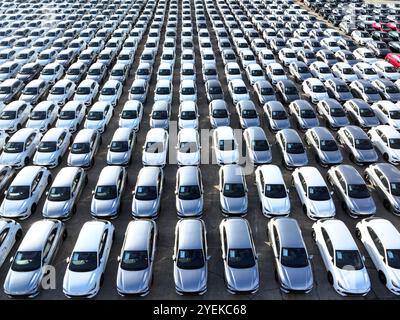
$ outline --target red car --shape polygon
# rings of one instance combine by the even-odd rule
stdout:
[[[389,22],[385,25],[389,28],[394,31],[400,31],[400,24],[395,22]]]
[[[400,68],[400,54],[398,54],[390,53],[386,55],[385,60],[394,66],[394,67],[399,68]]]
[[[389,32],[393,30],[392,29],[386,25],[379,22],[374,22],[372,25],[373,28],[377,30],[385,32]]]

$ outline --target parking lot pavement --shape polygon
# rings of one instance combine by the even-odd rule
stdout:
[[[140,130],[138,133],[132,160],[128,167],[128,182],[122,198],[120,213],[118,217],[112,221],[115,227],[116,235],[108,261],[102,288],[95,299],[195,299],[214,300],[219,299],[235,301],[250,299],[282,299],[286,300],[307,299],[313,300],[320,299],[342,299],[327,281],[327,274],[318,249],[311,237],[311,227],[313,223],[304,213],[295,189],[291,184],[291,172],[282,167],[281,156],[275,143],[275,136],[267,127],[265,119],[262,115],[261,123],[272,146],[273,163],[281,166],[286,185],[290,186],[291,216],[297,220],[301,228],[309,254],[313,256],[314,288],[309,294],[286,294],[281,291],[274,275],[274,263],[272,250],[267,243],[266,229],[268,220],[261,214],[254,174],[246,176],[249,204],[247,218],[251,227],[256,249],[259,254],[260,288],[254,295],[232,295],[226,290],[219,232],[219,225],[223,217],[219,207],[218,174],[219,166],[215,164],[201,164],[201,169],[205,194],[203,219],[206,225],[209,254],[211,258],[208,267],[208,290],[203,296],[180,296],[175,293],[172,258],[175,234],[175,226],[178,220],[175,207],[175,177],[177,168],[177,164],[167,164],[164,169],[165,180],[160,213],[157,222],[159,237],[154,265],[154,278],[150,293],[144,297],[122,297],[116,292],[117,258],[120,253],[126,228],[131,219],[132,191],[135,185],[138,172],[142,167],[142,148],[149,128],[149,116],[154,100],[155,74],[160,62],[161,48],[157,56]],[[129,77],[124,86],[123,95],[115,109],[113,117],[106,132],[102,134],[102,144],[96,156],[94,166],[88,171],[89,181],[82,194],[75,215],[66,222],[68,237],[62,245],[53,264],[56,269],[56,290],[42,290],[36,299],[66,299],[61,289],[67,264],[65,260],[71,253],[83,223],[91,220],[90,209],[92,194],[101,170],[106,164],[107,146],[118,126],[118,118],[124,104],[128,99],[128,95],[146,40],[148,28],[138,47]],[[194,26],[194,49],[196,56],[196,64],[198,99],[197,103],[200,116],[199,129],[210,129],[208,114],[208,103],[202,78],[200,51],[196,29]],[[217,39],[206,9],[207,26],[217,61],[217,68],[231,116],[231,128],[240,128],[239,119],[228,93],[224,67],[217,45]],[[173,96],[171,121],[178,121],[181,46],[180,42],[182,2],[178,1],[179,10],[178,19],[176,51],[176,60],[173,77]],[[366,258],[366,264],[373,288],[366,297],[354,297],[350,299],[396,299],[379,280],[375,267],[361,243],[357,240],[361,252]],[[377,193],[372,189],[372,194],[377,206],[377,215],[392,222],[396,227],[400,227],[399,218],[385,210]],[[353,232],[358,221],[350,217],[342,210],[339,202],[335,196],[336,216]],[[21,223],[24,233],[32,223],[42,218],[40,213],[44,203],[44,196],[36,213]],[[325,178],[327,170],[317,164],[311,149],[307,148],[311,166],[317,167]],[[10,264],[7,260],[0,269],[0,284],[4,283]],[[53,177],[67,164],[65,156],[61,165],[51,170]],[[165,20],[161,33],[160,45],[164,42],[166,25]],[[344,163],[351,164],[347,152],[343,151]],[[194,1],[192,1],[192,20],[195,21]],[[1,289],[0,299],[8,299]],[[366,168],[354,165],[360,173]],[[255,96],[251,90],[251,98],[255,102]],[[249,82],[245,79],[247,87],[251,88]],[[259,115],[264,113],[258,107]],[[14,255],[16,246],[10,255]],[[300,133],[303,139],[305,133]]]

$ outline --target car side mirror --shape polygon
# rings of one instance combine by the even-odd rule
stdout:
[[[226,259],[226,255],[224,254],[222,254],[222,259],[225,260]]]
[[[132,195],[135,195],[135,191],[132,191]]]
[[[110,144],[108,144],[107,146],[108,150],[110,148]]]
[[[14,257],[10,257],[10,258],[9,262],[12,263],[14,259]]]
[[[365,263],[366,259],[366,258],[363,254],[362,259]]]
[[[4,196],[8,195],[7,194],[7,191],[8,190],[4,191]]]
[[[312,255],[311,254],[308,258],[310,261],[313,260],[314,256]]]
[[[209,254],[206,258],[207,262],[208,261],[212,258],[211,257]]]
[[[65,260],[67,264],[70,262],[70,257],[67,257]]]
[[[332,191],[330,191],[330,195],[334,195],[334,192]]]
[[[92,195],[96,194],[95,193],[95,190],[92,190]]]
[[[69,147],[67,148],[70,150],[73,148]]]
[[[48,196],[49,192],[47,190],[45,194],[47,195],[45,196]]]
[[[176,261],[176,257],[175,253],[172,257],[172,260],[175,261]]]
[[[118,263],[119,262],[121,261],[121,257],[119,255],[117,258]]]
[[[179,193],[175,190],[174,192],[176,196],[178,194]]]

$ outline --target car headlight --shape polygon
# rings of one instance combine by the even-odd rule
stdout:
[[[392,286],[396,288],[396,289],[400,289],[400,285],[397,283],[396,283],[392,280],[391,282]]]
[[[345,290],[346,290],[344,286],[339,282],[341,281],[337,281],[337,284],[340,289]]]

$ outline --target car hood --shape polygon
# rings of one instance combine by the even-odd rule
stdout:
[[[244,213],[247,211],[248,201],[247,196],[242,197],[238,198],[234,198],[223,196],[221,193],[221,205],[224,210],[225,211],[234,214]]]
[[[288,119],[278,120],[271,119],[271,125],[273,129],[278,130],[283,129],[290,128],[290,123]]]
[[[132,203],[132,212],[136,215],[138,216],[149,217],[155,216],[157,213],[157,200],[149,200],[147,201],[134,199]]]
[[[1,164],[10,165],[16,164],[21,159],[22,153],[10,153],[2,152],[2,153],[0,156],[0,162]]]
[[[128,158],[128,152],[113,152],[109,151],[107,154],[107,162],[110,163],[117,164],[121,164],[127,162]]]
[[[47,119],[43,120],[28,120],[28,123],[27,121],[26,127],[37,129],[39,129],[45,126],[46,122]]]
[[[0,120],[0,130],[6,130],[13,126],[14,124],[17,120],[18,119],[15,119],[11,120]]]
[[[2,214],[7,215],[7,217],[18,217],[28,210],[29,200],[30,199],[20,200],[9,200],[5,199],[2,203],[0,209]]]
[[[65,94],[61,95],[55,95],[49,94],[47,98],[48,101],[56,102],[61,101],[67,96]]]
[[[322,201],[316,201],[310,200],[309,205],[310,203],[310,211],[312,211],[315,216],[323,218],[327,218],[331,217],[335,215],[335,206],[333,201],[332,198],[330,200]]]
[[[319,126],[319,122],[318,118],[301,118],[302,125],[306,128],[311,128]]]
[[[168,128],[169,123],[169,119],[152,119],[150,120],[151,124],[151,127],[154,128]]]
[[[290,163],[289,164],[293,166],[303,166],[308,164],[308,160],[307,155],[306,153],[296,154],[294,154],[286,153],[286,156]]]
[[[42,212],[44,217],[52,218],[65,217],[68,213],[68,211],[70,207],[70,203],[67,199],[67,201],[52,201],[46,200]]]
[[[101,120],[86,120],[85,123],[84,127],[88,129],[94,129],[96,130],[103,126],[103,124],[105,121],[105,119]]]
[[[20,272],[14,271],[10,269],[7,275],[4,285],[4,289],[7,293],[17,295],[23,295],[35,293],[39,289],[38,287],[41,277],[41,268],[33,271],[27,272]]]
[[[260,123],[258,118],[241,118],[241,123],[244,128],[253,127],[259,126]]]
[[[290,202],[288,197],[280,199],[270,198],[266,198],[265,196],[264,207],[264,208],[268,210],[271,214],[277,215],[284,214],[288,214],[290,210]]]
[[[353,96],[351,92],[337,92],[337,95],[340,100],[345,101],[352,99],[353,99]]]
[[[139,124],[139,122],[138,118],[134,119],[120,119],[119,124],[120,127],[135,128],[137,128]]]
[[[102,216],[107,216],[115,212],[118,204],[118,200],[117,199],[105,200],[100,200],[93,198],[91,204],[91,212],[97,215]]]
[[[343,161],[343,157],[339,149],[336,151],[322,151],[321,154],[323,161],[327,163],[331,163],[335,164],[340,163]]]
[[[74,99],[74,101],[89,101],[92,97],[92,95],[90,94],[86,95],[82,94],[75,94]]]
[[[371,162],[375,162],[378,160],[378,156],[375,150],[374,149],[366,150],[362,150],[356,149],[356,152],[359,159],[359,161]]]
[[[35,162],[36,163],[45,165],[54,160],[58,160],[56,158],[56,153],[54,152],[46,153],[40,152],[36,152],[33,159]]]
[[[400,93],[389,93],[391,94],[387,94],[388,99],[394,102],[396,102],[400,100]],[[393,121],[397,121],[399,120],[395,120]]]
[[[370,280],[366,271],[365,268],[361,270],[348,270],[340,269],[336,268],[337,272],[337,279],[340,283],[344,290],[349,291],[353,293],[364,293],[368,291],[370,287]]]
[[[252,159],[255,163],[268,163],[272,161],[272,157],[271,150],[268,150],[264,151],[254,151],[250,153],[250,155]]]
[[[201,197],[202,198],[191,200],[184,200],[177,198],[176,200],[176,204],[177,210],[180,215],[189,216],[195,216],[200,214],[203,210],[203,198]]]
[[[142,157],[143,162],[147,165],[155,165],[155,166],[159,165],[163,165],[165,162],[165,153],[153,153],[143,152],[143,159]]]
[[[351,198],[351,202],[354,209],[358,214],[363,215],[370,215],[375,214],[376,210],[376,206],[374,201],[372,197],[360,199]]]
[[[57,125],[55,125],[59,128],[68,128],[68,129],[74,126],[75,120],[77,119],[68,120],[64,120],[58,119],[57,121]]]
[[[64,277],[63,285],[63,289],[67,294],[75,296],[85,295],[92,291],[97,284],[97,280],[98,274],[97,276],[96,270],[88,272],[74,272],[68,269]]]
[[[200,154],[199,152],[189,153],[183,153],[179,152],[177,156],[177,158],[178,162],[182,165],[192,165],[198,163],[199,163]]]
[[[212,125],[215,127],[224,126],[228,126],[230,121],[229,118],[218,118],[210,117]]]
[[[149,269],[142,270],[138,271],[129,271],[119,268],[117,276],[117,287],[119,291],[132,294],[141,293],[147,290],[149,286],[150,276],[151,274]]]
[[[239,154],[237,150],[235,149],[236,150],[224,151],[219,150],[217,154],[218,160],[226,164],[236,162],[234,163],[238,163],[239,159]]]
[[[198,292],[203,290],[207,284],[207,269],[206,264],[203,268],[191,270],[185,269],[181,269],[175,266],[174,269],[174,275],[175,285],[180,291],[187,292]]]
[[[259,275],[258,268],[255,266],[251,268],[241,269],[230,268],[229,266],[226,266],[226,272],[227,282],[229,286],[238,291],[250,291],[254,290],[258,287],[259,283]]]
[[[179,124],[180,127],[183,128],[193,128],[197,127],[197,120],[184,120],[180,119]]]
[[[289,288],[293,290],[309,290],[313,285],[313,277],[312,270],[310,264],[306,267],[300,268],[294,268],[290,267],[282,266],[281,271],[281,278],[284,286]]]
[[[347,117],[345,116],[343,117],[331,117],[332,120],[335,125],[338,126],[342,127],[343,126],[349,125],[350,122],[349,121]]]
[[[72,154],[70,153],[68,157],[68,165],[73,166],[79,166],[87,164],[89,161],[89,154]]]

